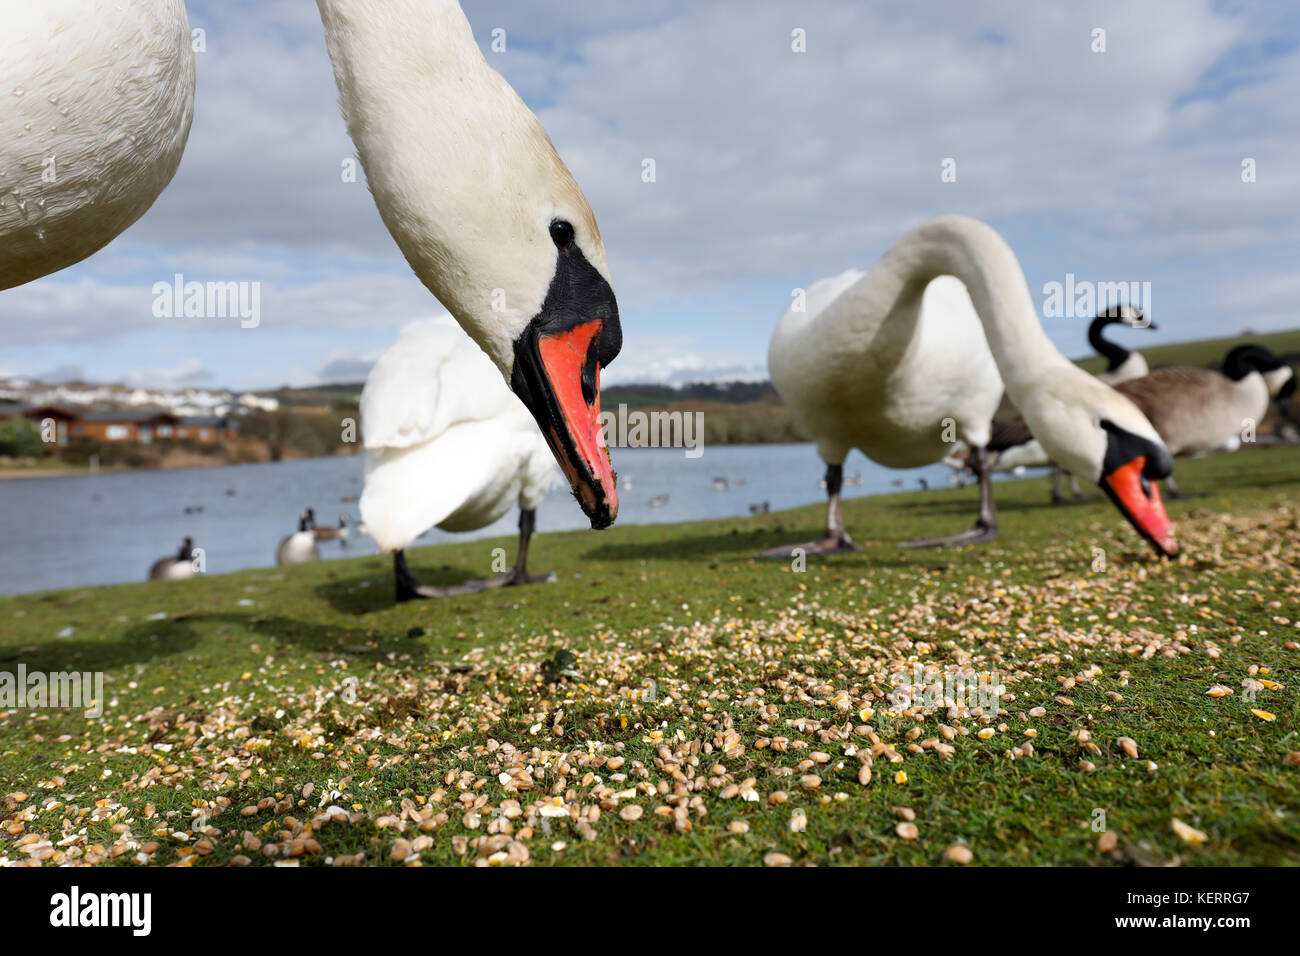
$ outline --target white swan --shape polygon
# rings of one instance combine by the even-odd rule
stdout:
[[[787,309],[772,336],[768,359],[773,383],[795,416],[813,436],[827,469],[828,523],[826,540],[800,546],[808,553],[855,549],[839,515],[843,460],[853,447],[888,467],[914,467],[941,460],[958,440],[968,443],[981,488],[980,516],[974,529],[944,538],[916,540],[910,544],[954,544],[988,540],[997,535],[988,457],[983,449],[990,437],[991,419],[1004,387],[1055,462],[1100,484],[1128,519],[1159,553],[1172,554],[1178,549],[1153,480],[1169,475],[1173,463],[1156,431],[1133,404],[1062,357],[1044,333],[1018,261],[1003,239],[990,226],[962,216],[944,216],[919,225],[903,235],[865,275],[853,271],[809,288],[803,310]],[[788,548],[767,552],[771,556],[791,554]]]
[[[603,245],[590,207],[535,116],[481,54],[463,12],[453,0],[318,0],[343,113],[382,218],[414,271],[490,359],[535,418],[594,528],[609,526],[617,515],[617,486],[599,423],[599,375],[621,348],[621,330]]]
[[[1076,477],[1053,464],[1040,444],[1029,432],[1022,418],[1015,418],[1002,425],[995,425],[987,450],[993,457],[995,471],[1019,474],[1026,468],[1053,467],[1051,500],[1056,503],[1065,501],[1060,489],[1062,478],[1068,478],[1073,496],[1077,500],[1083,499]],[[1088,328],[1088,342],[1107,362],[1107,368],[1095,375],[1097,379],[1109,385],[1114,385],[1148,375],[1149,368],[1143,354],[1125,348],[1105,338],[1102,331],[1111,324],[1156,330],[1155,322],[1145,322],[1141,311],[1126,303],[1110,307],[1096,316]],[[961,445],[957,452],[944,462],[961,471],[967,470],[968,449]]]
[[[188,21],[182,0],[134,0],[107,4],[93,0],[5,0],[0,6],[0,93],[5,105],[0,114],[0,291],[69,267],[103,247],[144,214],[174,175],[185,146],[193,114],[195,68]]]
[[[320,559],[320,552],[316,540],[314,525],[314,517],[306,510],[300,517],[298,531],[282,539],[277,548],[276,557],[277,565],[291,565],[314,562]]]
[[[397,600],[465,593],[489,586],[553,580],[553,576],[529,576],[526,567],[528,544],[535,525],[535,511],[558,479],[553,456],[530,413],[507,388],[489,358],[449,317],[410,323],[374,364],[361,395],[362,434],[366,449],[366,482],[359,504],[364,526],[382,551],[393,551]],[[503,577],[450,588],[434,588],[418,584],[407,566],[403,549],[435,525],[449,531],[470,531],[492,524],[516,504],[521,508],[519,550],[514,569]]]

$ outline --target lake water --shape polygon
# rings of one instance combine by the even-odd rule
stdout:
[[[110,473],[44,478],[0,480],[0,594],[145,580],[151,562],[174,551],[187,535],[205,550],[208,574],[273,566],[276,547],[284,535],[297,530],[297,516],[306,506],[314,507],[319,525],[334,524],[340,514],[349,514],[352,530],[349,543],[321,542],[323,559],[375,554],[373,542],[358,533],[358,505],[342,499],[360,496],[363,480],[362,456],[195,469]],[[767,502],[773,511],[825,500],[819,485],[824,469],[811,444],[706,447],[701,458],[687,459],[681,449],[615,449],[614,461],[621,481],[619,524],[647,524],[747,515],[751,504]],[[952,471],[942,464],[902,472],[883,468],[855,452],[845,464],[846,479],[860,478],[860,483],[844,487],[845,498],[915,488],[922,477],[934,488],[947,486]],[[560,486],[538,511],[538,532],[590,527],[566,488]],[[433,529],[421,543],[514,534],[519,514],[515,509],[494,525],[462,536]],[[715,477],[726,479],[726,490],[715,490]],[[663,495],[667,503],[650,504]],[[186,506],[203,510],[186,514]]]

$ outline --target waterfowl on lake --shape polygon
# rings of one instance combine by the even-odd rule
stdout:
[[[338,526],[332,527],[328,526],[322,527],[314,525],[314,513],[313,515],[313,533],[316,541],[338,540],[343,544],[347,543],[349,536],[349,519],[347,515],[339,515]]]
[[[5,108],[0,115],[0,290],[14,287],[71,266],[99,250],[141,217],[171,180],[184,150],[193,114],[195,67],[188,20],[182,0],[141,0],[109,4],[86,0],[44,0],[6,4],[0,40],[0,90],[4,90]]]
[[[594,528],[608,527],[617,515],[618,494],[599,419],[599,375],[621,349],[621,328],[604,249],[592,210],[536,117],[503,78],[485,61],[464,15],[455,0],[318,0],[345,119],[381,217],[414,271],[488,357],[533,416]],[[488,389],[486,379],[468,387]]]
[[[1126,517],[1160,554],[1175,554],[1177,546],[1153,480],[1168,476],[1173,462],[1156,431],[1133,403],[1067,361],[1047,338],[1017,259],[1003,239],[986,224],[962,216],[944,216],[908,230],[866,274],[853,270],[811,285],[802,311],[787,309],[773,334],[768,358],[773,384],[800,423],[812,434],[827,469],[827,532],[824,540],[796,546],[808,554],[857,549],[840,520],[842,462],[853,447],[888,467],[914,467],[941,460],[958,440],[968,444],[982,493],[976,526],[965,533],[908,542],[912,546],[960,544],[991,540],[998,531],[991,487],[990,422],[1004,388],[1055,461],[1099,483]],[[790,556],[792,548],[767,551],[767,556]]]
[[[320,559],[320,552],[316,542],[314,526],[314,518],[309,509],[300,516],[298,531],[282,539],[277,549],[276,556],[276,565],[290,565],[313,562]]]
[[[465,593],[492,586],[521,584],[553,579],[553,575],[529,575],[526,565],[529,544],[535,525],[535,511],[557,480],[554,458],[527,409],[504,384],[488,357],[449,317],[410,323],[377,361],[368,376],[361,395],[361,425],[366,454],[366,480],[359,506],[364,527],[382,551],[393,551],[397,600]],[[521,509],[518,553],[513,570],[504,576],[443,589],[420,584],[409,570],[403,549],[434,526],[450,531],[469,531],[489,526],[517,504]]]
[[[189,578],[196,575],[193,559],[194,555],[193,539],[185,536],[176,555],[160,558],[151,565],[147,580],[171,580]]]

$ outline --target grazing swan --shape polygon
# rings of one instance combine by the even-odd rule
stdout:
[[[1088,330],[1088,341],[1099,354],[1107,359],[1107,369],[1095,375],[1098,380],[1110,385],[1147,375],[1149,366],[1141,353],[1129,350],[1104,338],[1102,332],[1108,325],[1121,324],[1134,328],[1157,329],[1153,322],[1144,322],[1142,312],[1126,303],[1109,307],[1095,317]],[[1030,433],[1022,418],[1017,417],[1001,425],[995,423],[992,435],[986,449],[994,458],[994,470],[1018,474],[1026,468],[1052,467],[1053,463]],[[1052,478],[1051,501],[1059,503],[1065,500],[1060,490],[1062,478],[1068,478],[1075,500],[1084,500],[1076,476],[1054,466]],[[963,449],[945,462],[957,469],[968,470],[969,449]]]
[[[277,548],[276,557],[276,565],[290,565],[313,562],[320,559],[320,552],[316,542],[314,530],[314,517],[309,510],[300,515],[299,530],[283,539]]]
[[[1120,324],[1135,328],[1157,329],[1155,322],[1145,322],[1141,311],[1128,304],[1113,305],[1095,317],[1088,330],[1088,340],[1097,353],[1107,359],[1107,369],[1096,374],[1097,379],[1110,385],[1142,377],[1148,373],[1149,367],[1143,355],[1108,340],[1102,334],[1107,325]],[[1051,499],[1055,504],[1065,500],[1061,492],[1062,478],[1068,478],[1074,500],[1083,500],[1077,477],[1055,466],[1052,477]],[[1037,448],[1037,461],[1027,447],[1016,459],[1005,464],[999,458],[997,470],[1007,470],[1051,464],[1035,441]]]
[[[772,336],[768,359],[773,384],[795,416],[813,436],[827,469],[828,514],[826,539],[799,547],[807,554],[856,549],[840,518],[841,465],[852,447],[888,467],[915,467],[941,460],[958,440],[968,443],[981,491],[979,518],[973,530],[909,545],[947,545],[989,540],[996,536],[996,517],[991,490],[991,458],[986,452],[993,413],[1005,388],[1055,461],[1097,482],[1159,554],[1178,551],[1157,489],[1151,482],[1169,475],[1173,463],[1155,430],[1133,404],[1065,359],[1044,334],[1018,260],[1002,238],[987,225],[962,216],[943,216],[906,232],[866,274],[851,271],[808,288],[803,310],[787,309]],[[792,548],[770,550],[768,556],[790,555]]]
[[[195,576],[196,572],[193,565],[194,550],[192,538],[185,537],[176,555],[162,558],[153,563],[148,574],[148,580],[168,580],[189,578]]]
[[[617,516],[618,490],[599,421],[599,377],[621,348],[619,317],[599,230],[585,198],[539,122],[505,80],[488,65],[475,42],[468,22],[455,0],[318,0],[343,113],[381,217],[413,270],[490,359],[534,417],[594,529],[609,526]]]
[[[362,433],[366,451],[366,480],[359,506],[364,527],[382,551],[393,551],[397,601],[472,592],[487,587],[553,580],[553,576],[529,576],[526,566],[528,546],[535,524],[535,510],[554,485],[557,476],[553,456],[527,409],[507,388],[487,355],[448,317],[411,323],[379,358],[366,379],[361,398]],[[470,531],[491,525],[517,503],[521,509],[518,557],[512,571],[502,577],[443,589],[418,584],[407,566],[403,550],[434,525],[448,531]]]
[[[135,0],[111,3],[82,0],[7,0],[0,16],[0,90],[5,106],[0,115],[0,291],[58,271],[92,255],[141,217],[171,180],[183,153],[193,114],[195,67],[188,21],[182,0]]]

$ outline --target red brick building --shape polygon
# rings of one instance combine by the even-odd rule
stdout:
[[[31,421],[40,429],[49,444],[58,445],[77,440],[149,444],[156,441],[193,441],[204,444],[214,444],[235,439],[238,435],[239,422],[231,417],[182,417],[163,411],[81,411],[51,406],[20,407],[7,409],[0,405],[0,421],[21,416]]]

